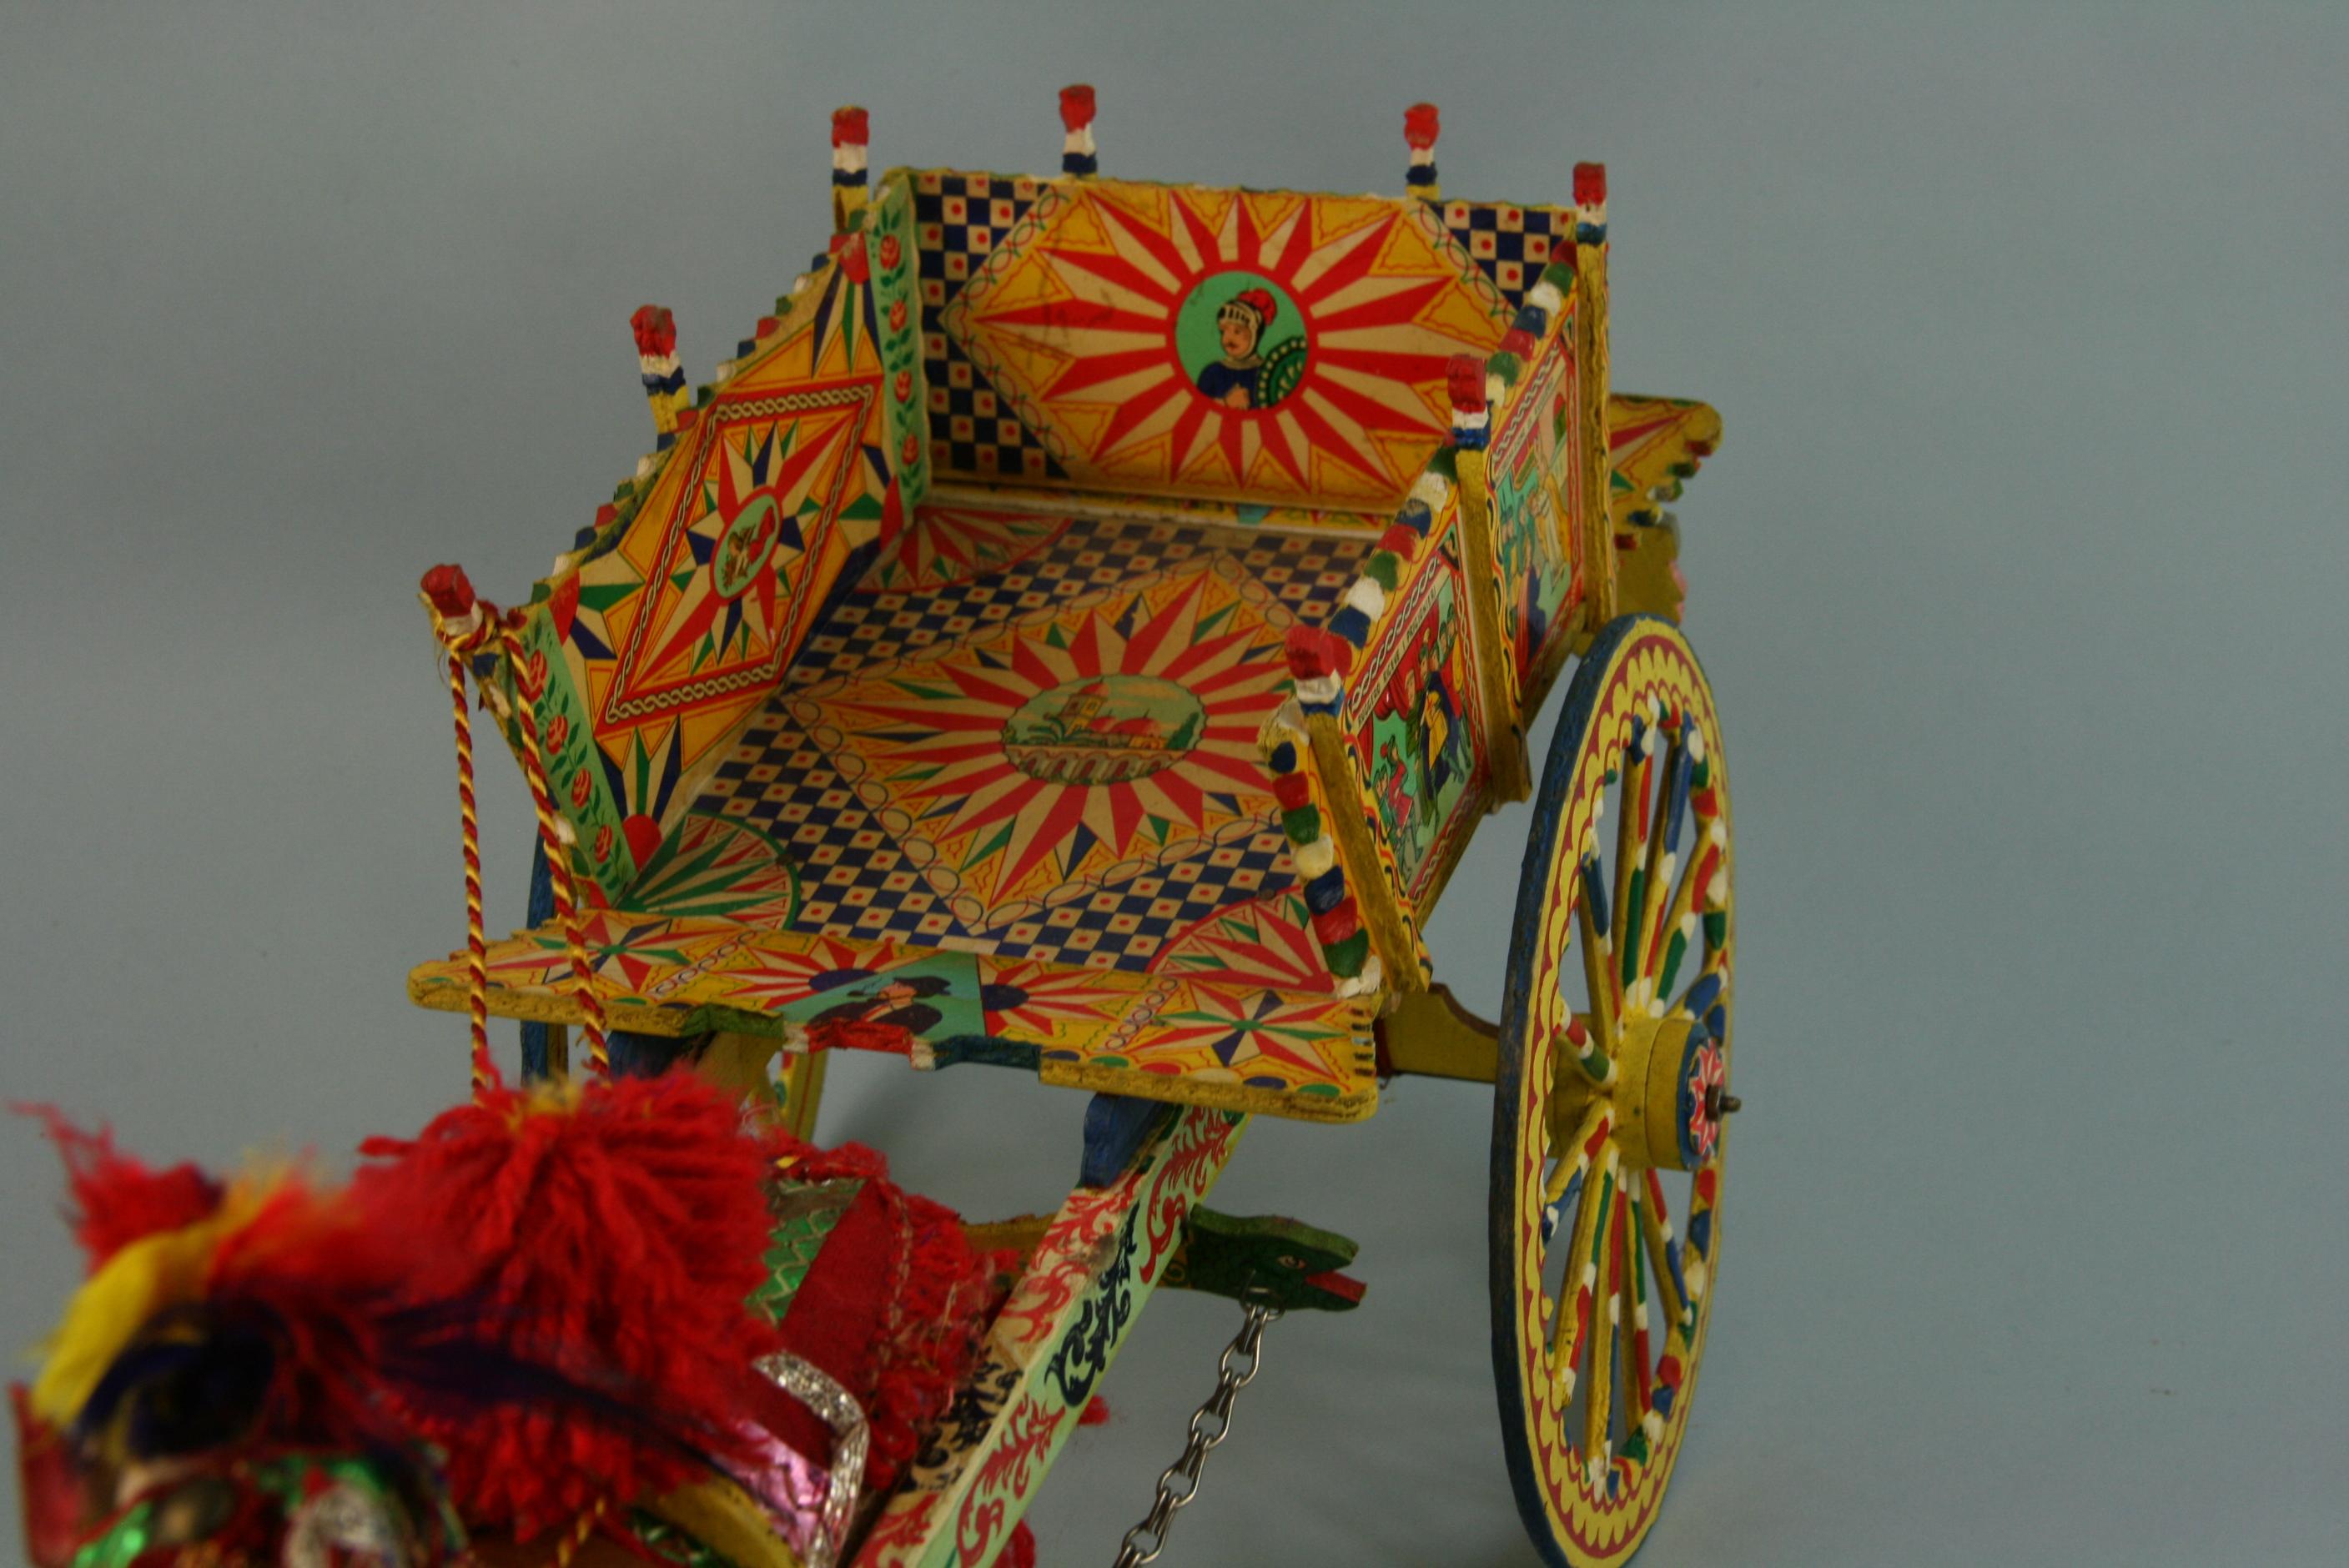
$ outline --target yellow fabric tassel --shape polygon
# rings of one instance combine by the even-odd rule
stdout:
[[[222,1239],[249,1221],[281,1179],[278,1172],[238,1179],[212,1215],[191,1225],[143,1237],[120,1248],[72,1297],[57,1329],[43,1346],[45,1362],[31,1392],[34,1409],[44,1420],[63,1429],[74,1424],[108,1369],[158,1310],[200,1298],[206,1272]]]

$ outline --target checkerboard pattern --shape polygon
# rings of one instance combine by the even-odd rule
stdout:
[[[1575,217],[1571,210],[1452,201],[1440,208],[1445,226],[1516,309],[1523,307],[1526,293],[1537,283],[1557,247],[1571,248]]]
[[[1059,466],[943,327],[942,312],[1007,232],[1025,216],[1041,187],[1033,178],[924,170],[914,177],[915,232],[933,461],[938,472],[992,479],[1065,478]]]
[[[1242,568],[1301,621],[1325,620],[1356,575],[1365,542],[1344,536],[1271,533],[1152,521],[1071,519],[1048,546],[999,573],[912,593],[862,592],[850,595],[804,646],[781,687],[719,764],[692,809],[754,825],[781,847],[799,872],[802,903],[792,929],[844,938],[905,943],[1101,967],[1147,970],[1171,939],[1219,908],[1287,888],[1283,836],[1269,811],[1245,819],[1195,857],[1161,865],[1041,913],[1002,922],[966,903],[957,914],[951,879],[926,869],[916,847],[893,835],[881,819],[892,807],[868,803],[839,758],[812,739],[791,711],[793,694],[870,665],[934,653],[1052,611],[1063,600],[1215,557]]]

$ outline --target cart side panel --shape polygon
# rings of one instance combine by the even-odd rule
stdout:
[[[1450,498],[1413,559],[1402,563],[1396,586],[1370,632],[1361,660],[1347,685],[1340,720],[1368,823],[1389,851],[1384,860],[1398,898],[1422,917],[1432,905],[1475,824],[1488,807],[1491,777],[1488,717],[1471,638],[1464,530],[1456,497]]]
[[[613,869],[649,859],[743,723],[765,702],[839,581],[897,527],[907,511],[892,448],[890,405],[920,397],[911,377],[898,386],[887,365],[913,358],[910,308],[897,313],[905,327],[890,334],[875,276],[888,247],[856,233],[796,292],[783,315],[680,420],[676,441],[624,495],[615,515],[572,571],[542,586],[530,634],[534,647],[558,651],[577,708],[565,737],[583,755],[551,774],[559,806],[579,812],[582,866],[610,896],[627,884]],[[911,260],[899,245],[897,287],[910,287]]]
[[[1495,410],[1486,469],[1491,502],[1502,636],[1521,721],[1529,725],[1572,646],[1584,590],[1584,537],[1573,500],[1580,493],[1581,443],[1575,438],[1579,396],[1571,293],[1561,290],[1563,299]]]
[[[1307,194],[1099,180],[1067,181],[927,169],[913,175],[933,464],[940,477],[1385,511],[1399,504],[1446,432],[1445,366],[1453,354],[1490,354],[1506,333],[1516,307],[1495,277],[1522,275],[1523,261],[1504,261],[1498,230],[1487,230],[1480,263],[1435,207],[1416,199]],[[1523,209],[1508,247],[1524,253]]]

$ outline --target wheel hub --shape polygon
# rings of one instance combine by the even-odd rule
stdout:
[[[1555,1101],[1566,1122],[1577,1121],[1594,1098],[1606,1098],[1613,1109],[1613,1140],[1623,1161],[1631,1167],[1693,1171],[1710,1161],[1718,1144],[1723,1118],[1741,1108],[1737,1099],[1727,1092],[1725,1060],[1717,1042],[1701,1022],[1686,1017],[1626,1019],[1614,1057],[1600,1084],[1592,1081],[1586,1057],[1570,1038],[1560,1039],[1558,1092]]]

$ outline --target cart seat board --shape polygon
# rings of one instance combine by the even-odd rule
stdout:
[[[918,1067],[975,1059],[1032,1067],[1048,1084],[1319,1120],[1358,1120],[1375,1109],[1376,1063],[1369,1003],[1320,989],[1282,983],[1247,966],[1250,913],[1230,914],[1232,964],[1204,960],[1147,973],[823,936],[720,919],[666,918],[601,910],[583,922],[596,985],[614,1027],[672,1037],[722,1030],[779,1037],[787,1050],[836,1043],[905,1050]],[[489,948],[489,1008],[501,1016],[574,1023],[579,1016],[559,932],[522,933]],[[410,997],[427,1006],[460,1012],[466,1006],[465,965],[460,958],[421,965],[409,976]]]

